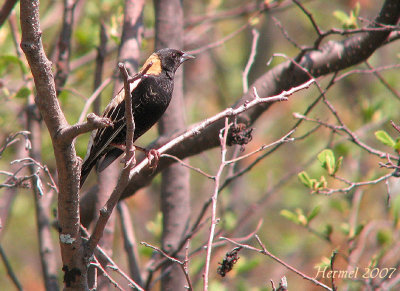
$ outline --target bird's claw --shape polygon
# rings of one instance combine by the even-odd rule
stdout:
[[[158,165],[160,158],[160,153],[155,149],[149,149],[151,150],[146,150],[146,157],[148,158],[149,162],[149,169],[151,169],[153,174]]]
[[[121,160],[121,163],[124,163],[125,167],[131,164],[133,164],[133,167],[136,163],[136,159],[134,154],[131,154],[129,157],[125,154]]]

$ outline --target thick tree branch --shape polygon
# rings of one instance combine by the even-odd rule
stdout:
[[[315,77],[326,75],[355,65],[365,60],[377,49],[383,44],[390,33],[390,29],[383,31],[370,31],[361,33],[348,38],[340,42],[330,41],[319,50],[314,50],[309,52],[304,55],[299,63]],[[275,67],[257,79],[250,87],[255,87],[260,96],[272,96],[290,88],[298,86],[308,80],[309,76],[301,69],[287,61]],[[168,150],[168,154],[174,155],[181,159],[204,151],[218,146],[218,132],[223,126],[223,119],[218,122],[211,124],[196,135],[177,144]],[[400,16],[400,2],[396,0],[386,0],[382,8],[374,22],[388,25],[396,25]],[[133,194],[139,189],[149,184],[156,173],[151,175],[144,169],[139,174],[138,178],[132,179],[127,187],[121,197],[124,198]],[[253,108],[240,116],[240,118],[250,124],[254,123],[273,103],[265,103]],[[253,98],[250,90],[242,96],[234,106],[238,106],[247,102]],[[151,147],[157,147],[164,144],[174,136],[161,136]],[[167,167],[173,162],[170,158],[167,162],[164,158],[157,167],[157,172],[161,171]],[[380,26],[375,23],[376,28]]]
[[[185,234],[191,211],[190,196],[189,169],[176,165],[174,165],[162,172],[160,205],[163,217],[162,240],[162,249],[168,253],[176,249],[181,239]],[[179,0],[154,0],[155,14],[155,50],[167,47],[178,49],[182,49],[184,36],[183,25],[183,2]],[[165,134],[179,131],[185,128],[185,112],[183,88],[183,76],[182,72],[183,68],[181,68],[175,73],[174,82],[174,90],[172,98],[168,108],[158,123],[159,134]],[[170,264],[166,264],[162,270],[161,287],[162,290],[185,290],[186,281],[185,275],[180,269],[178,265]],[[183,259],[184,255],[183,250],[175,255],[179,259]]]
[[[58,219],[60,235],[60,241],[61,251],[65,274],[64,280],[67,288],[80,289],[87,289],[87,283],[86,276],[87,264],[83,261],[83,256],[82,240],[79,233],[80,218],[79,217],[79,164],[73,143],[63,143],[64,140],[59,138],[60,132],[69,126],[61,109],[57,99],[53,74],[51,64],[46,56],[42,45],[40,24],[39,19],[39,0],[23,0],[21,3],[21,14],[20,18],[22,33],[21,47],[25,54],[31,69],[35,84],[37,95],[35,102],[49,131],[52,140],[58,173],[59,190],[58,203]]]
[[[59,133],[59,140],[66,144],[71,143],[78,135],[86,133],[103,127],[112,126],[112,122],[109,118],[100,117],[93,113],[87,114],[87,122],[81,123],[76,124],[62,129]]]

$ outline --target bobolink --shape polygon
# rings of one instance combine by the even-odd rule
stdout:
[[[135,124],[134,141],[151,128],[160,118],[167,108],[172,97],[174,82],[174,75],[179,66],[186,60],[194,57],[176,49],[165,48],[153,53],[147,60],[139,73],[145,73],[130,85],[132,101],[132,110]],[[98,167],[98,171],[102,171],[121,155],[124,151],[122,149],[126,141],[126,129],[124,91],[122,88],[119,93],[115,96],[107,106],[102,116],[110,119],[113,125],[96,130],[92,134],[88,146],[88,150],[82,166],[80,184],[81,188],[92,168],[100,161]]]

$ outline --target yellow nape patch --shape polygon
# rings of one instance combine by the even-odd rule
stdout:
[[[155,75],[159,75],[160,74],[162,70],[161,65],[161,61],[158,55],[154,53],[146,60],[146,61],[140,71],[141,72],[150,64],[151,64],[150,68],[147,70],[145,74]]]

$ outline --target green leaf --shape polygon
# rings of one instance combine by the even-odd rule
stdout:
[[[328,238],[330,238],[331,235],[333,231],[333,226],[331,224],[327,224],[325,227],[325,229],[323,231],[324,235]]]
[[[356,5],[354,8],[350,13],[350,18],[348,23],[347,24],[348,27],[346,28],[358,28],[357,19],[360,14],[360,4],[358,1]]]
[[[400,138],[396,138],[396,141],[394,147],[395,150],[398,151],[400,150]]]
[[[149,259],[153,256],[155,251],[149,247],[142,246],[138,248],[139,254],[144,257]]]
[[[340,21],[342,25],[348,21],[349,20],[349,16],[343,11],[339,10],[335,10],[333,13],[333,16]]]
[[[317,263],[314,268],[319,269],[323,269],[327,267],[328,268],[330,267],[331,263],[330,259],[326,257],[322,257],[321,262]]]
[[[359,224],[358,226],[357,224],[355,231],[354,236],[358,236],[364,228],[364,224]]]
[[[333,175],[334,173],[335,175],[340,168],[342,164],[343,159],[343,155],[342,157],[341,155],[336,163],[334,171]]]
[[[280,211],[280,215],[293,222],[296,224],[300,224],[300,222],[297,214],[294,213],[288,210],[284,209]]]
[[[307,216],[307,220],[309,224],[312,219],[313,219],[320,213],[321,207],[319,204],[318,206],[314,207]]]
[[[308,223],[307,217],[304,214],[303,210],[299,208],[296,209],[297,218],[298,220],[300,225],[306,226]]]
[[[395,142],[386,131],[382,130],[380,130],[375,132],[375,136],[379,141],[385,145],[389,146],[393,148],[394,148],[396,144]]]
[[[334,174],[336,165],[335,158],[333,151],[329,149],[325,149],[319,154],[318,155],[318,159],[321,163],[322,167],[326,169],[328,171],[329,175],[333,175]]]
[[[354,227],[350,228],[350,225],[349,228],[349,232],[347,234],[350,239],[354,239],[355,238],[360,234],[364,227],[364,224],[359,224]]]
[[[312,183],[308,175],[305,171],[303,171],[298,174],[298,178],[303,185],[304,185],[308,188],[312,189]]]
[[[392,240],[392,237],[391,232],[390,232],[386,230],[379,230],[376,236],[376,239],[379,245],[381,246],[389,244]]]
[[[317,190],[327,188],[327,182],[325,177],[323,175],[322,177],[321,175],[320,180],[317,184],[317,189],[314,190]]]
[[[391,205],[391,211],[393,218],[393,225],[396,227],[400,219],[400,195],[398,195],[392,200]]]
[[[348,235],[350,234],[350,225],[347,223],[342,223],[340,226],[340,230],[341,230],[343,234]]]
[[[30,89],[26,87],[22,87],[16,94],[15,97],[18,98],[26,99],[31,93],[31,90]]]
[[[162,230],[163,216],[161,212],[158,212],[154,220],[155,221],[150,221],[146,223],[146,229],[155,236],[159,238],[161,238]]]
[[[254,26],[258,25],[260,21],[259,17],[251,17],[249,20],[249,24],[252,26]]]
[[[356,18],[359,16],[360,8],[361,7],[359,2],[357,2],[353,10],[352,11],[353,16]]]
[[[353,29],[358,27],[357,20],[360,10],[360,5],[358,2],[355,7],[350,13],[349,15],[346,13],[340,10],[335,10],[333,13],[334,17],[339,20],[341,24],[344,29]]]

